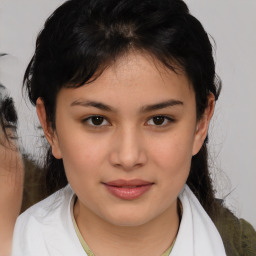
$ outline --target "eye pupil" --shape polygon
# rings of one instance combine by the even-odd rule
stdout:
[[[94,126],[95,125],[101,125],[103,123],[104,119],[103,117],[99,116],[95,116],[91,118],[91,120]]]
[[[157,117],[153,117],[153,121],[155,125],[162,125],[164,123],[165,119],[165,117],[159,116],[155,116]]]

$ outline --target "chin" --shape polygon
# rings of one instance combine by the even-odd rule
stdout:
[[[128,218],[126,219],[116,220],[112,220],[111,223],[112,225],[122,227],[136,227],[141,226],[147,223],[148,222],[144,220],[146,219],[134,219]]]
[[[122,210],[123,211],[119,213],[115,211],[113,211],[109,216],[105,216],[104,220],[115,226],[126,227],[137,227],[147,223],[150,222],[151,218],[149,217],[147,213],[140,212],[140,214],[138,214],[138,211],[134,212]]]

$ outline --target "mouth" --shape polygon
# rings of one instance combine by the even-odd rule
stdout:
[[[102,183],[106,188],[108,192],[109,192],[116,197],[117,197],[124,200],[133,200],[138,198],[148,191],[154,184],[154,183],[142,180],[136,179],[132,180],[117,180],[104,183]]]

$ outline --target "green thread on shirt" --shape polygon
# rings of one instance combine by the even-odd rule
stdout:
[[[76,233],[82,246],[84,250],[88,256],[95,256],[87,244],[82,236],[82,234],[80,232],[75,219],[74,217],[73,210],[71,210],[71,214],[72,220],[75,230]],[[161,256],[169,256],[174,246],[176,240],[176,236],[175,238],[171,245],[170,246]]]
[[[93,252],[92,252],[87,244],[83,238],[76,223],[73,213],[72,215],[72,219],[75,230],[81,244],[84,250],[87,254],[89,256],[94,256]],[[175,242],[176,239],[176,237],[171,245],[161,256],[169,256],[171,252]]]
[[[72,219],[75,230],[76,233],[82,246],[84,250],[87,254],[89,256],[94,256],[93,252],[92,252],[87,244],[83,238],[80,232],[74,217],[74,215],[72,212]]]
[[[161,256],[169,256],[174,246],[176,239],[177,238],[175,238],[171,245]]]

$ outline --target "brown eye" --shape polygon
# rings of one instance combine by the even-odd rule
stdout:
[[[100,116],[94,116],[90,118],[92,119],[91,120],[92,124],[97,126],[102,124],[104,120],[104,118]]]
[[[96,126],[94,127],[100,126],[98,127],[105,126],[109,125],[109,122],[102,116],[91,116],[89,117],[84,120],[83,119],[83,123],[85,123],[91,126]]]
[[[165,126],[172,122],[174,122],[174,121],[171,117],[165,116],[155,116],[151,118],[147,121],[147,125],[154,126]]]
[[[153,123],[156,125],[162,125],[165,121],[165,117],[161,116],[155,116],[157,117],[153,117]]]

